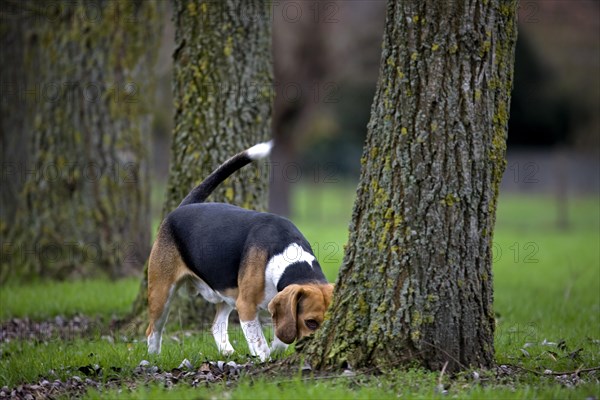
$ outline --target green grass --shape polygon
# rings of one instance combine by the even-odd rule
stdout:
[[[64,379],[81,373],[77,371],[79,367],[96,364],[105,371],[104,380],[111,378],[112,368],[119,368],[122,376],[130,376],[134,368],[144,359],[149,361],[154,365],[160,365],[161,369],[168,370],[178,367],[186,357],[194,365],[198,365],[205,361],[224,359],[217,352],[210,330],[186,335],[181,333],[168,332],[163,339],[163,347],[160,356],[147,354],[146,340],[122,340],[117,337],[114,341],[98,335],[90,338],[69,340],[54,339],[46,341],[13,341],[2,345],[2,361],[0,361],[0,386],[36,381],[42,377],[56,379]],[[227,359],[240,363],[248,362],[248,349],[240,330],[231,330],[232,343],[238,351]],[[272,338],[266,331],[268,339]],[[48,373],[54,371],[53,375]]]
[[[259,399],[263,400],[274,399],[385,399],[390,398],[433,399],[456,398],[477,400],[482,399],[574,399],[597,398],[598,389],[592,385],[581,386],[574,390],[541,381],[535,385],[522,385],[517,387],[480,384],[473,384],[472,380],[459,378],[452,383],[446,396],[436,391],[438,383],[438,374],[431,373],[418,369],[392,371],[386,375],[316,380],[298,377],[278,380],[256,379],[246,379],[233,388],[224,383],[211,385],[207,387],[192,388],[183,386],[176,386],[170,389],[154,384],[131,391],[125,390],[112,390],[105,392],[91,391],[85,396],[89,399],[159,399],[163,400],[192,399]],[[451,380],[443,379],[444,384],[448,384]]]
[[[517,365],[534,370],[564,371],[600,366],[600,212],[597,198],[574,198],[569,203],[569,226],[567,230],[557,229],[555,205],[550,197],[504,196],[500,198],[494,242],[494,280],[495,310],[497,314],[496,351],[498,362]],[[208,329],[199,329],[188,335],[178,331],[175,323],[165,335],[162,354],[158,357],[148,357],[143,339],[109,342],[98,335],[85,339],[33,342],[17,341],[0,345],[0,386],[33,381],[53,370],[60,379],[72,375],[72,370],[84,365],[97,364],[109,371],[111,366],[122,368],[120,375],[128,376],[141,359],[147,359],[164,369],[174,368],[186,357],[196,365],[202,361],[220,359]],[[391,371],[386,375],[304,381],[302,377],[279,377],[275,385],[271,379],[246,377],[237,385],[218,384],[197,388],[181,385],[168,390],[159,385],[143,385],[133,392],[128,391],[88,392],[90,398],[269,398],[372,398],[395,397],[422,398],[441,397],[435,390],[440,374],[410,369],[401,371]],[[91,281],[0,287],[0,320],[26,315],[38,319],[77,313],[105,316],[120,315],[128,311],[138,289],[138,280],[131,279],[117,282]],[[330,188],[322,192],[305,187],[295,193],[294,220],[313,245],[327,277],[333,282],[341,262],[355,189],[346,187]],[[445,377],[443,382],[451,384],[448,395],[463,398],[583,398],[600,395],[600,386],[589,382],[570,389],[560,385],[551,377],[524,374],[505,382],[490,379],[479,385],[465,375],[452,381]],[[240,331],[230,327],[233,344],[237,351],[232,360],[245,362],[246,345]],[[542,345],[544,340],[567,346]]]
[[[334,282],[343,258],[344,246],[348,237],[348,229],[355,193],[354,187],[346,185],[337,186],[333,185],[325,190],[316,187],[304,186],[297,188],[293,195],[294,201],[292,209],[293,221],[310,242],[324,272],[329,281]]]
[[[43,282],[19,286],[11,285],[0,287],[0,322],[9,318],[26,316],[38,320],[58,315],[69,316],[79,313],[92,316],[100,316],[104,317],[121,316],[131,310],[132,304],[141,281],[135,277],[116,281],[111,281],[102,279],[65,282]]]
[[[112,391],[103,394],[92,392],[88,394],[88,398],[143,399],[154,398],[159,399],[197,399],[200,395],[204,398],[259,399],[355,399],[376,399],[387,398],[395,394],[411,394],[411,397],[432,398],[435,394],[434,389],[437,383],[437,377],[433,374],[420,370],[412,370],[403,372],[392,379],[388,377],[359,376],[348,378],[312,380],[307,382],[308,378],[297,376],[281,379],[276,382],[264,378],[252,379],[246,379],[233,389],[224,384],[215,384],[208,387],[192,390],[182,387],[175,387],[171,390],[166,390],[158,385],[154,385],[135,392],[133,396],[131,392],[119,393]]]
[[[564,231],[557,228],[555,206],[552,199],[545,198],[509,197],[500,201],[498,213],[498,220],[494,243],[495,312],[499,315],[495,342],[498,362],[513,363],[520,361],[530,368],[558,370],[574,370],[581,365],[600,366],[600,346],[597,341],[600,337],[600,255],[598,246],[600,241],[600,216],[597,199],[573,199],[570,209],[570,227]],[[565,355],[583,347],[579,358],[564,357],[554,361],[552,352]],[[539,345],[544,341],[559,343],[562,339],[568,348],[564,352],[553,346]],[[522,347],[530,356],[523,355]]]

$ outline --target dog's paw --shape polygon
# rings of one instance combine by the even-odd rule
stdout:
[[[259,356],[260,361],[263,362],[271,361],[270,352],[268,351],[266,352],[261,352],[256,355],[258,358]]]
[[[261,362],[270,361],[270,350],[264,339],[260,341],[252,342],[248,343],[251,356],[259,358]]]
[[[148,352],[150,354],[160,354],[161,350],[161,337],[155,333],[153,333],[147,338]]]
[[[270,350],[268,346],[267,347],[266,342],[261,342],[263,343],[254,343],[250,347],[251,354],[254,356],[259,357],[260,361],[263,362],[270,361]]]
[[[227,343],[219,347],[219,352],[221,355],[228,356],[232,355],[234,352],[234,350],[231,344],[229,343]]]

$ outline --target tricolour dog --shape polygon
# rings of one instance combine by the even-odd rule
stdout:
[[[260,143],[230,158],[187,195],[180,205],[163,220],[151,252],[148,268],[148,297],[150,322],[146,332],[149,353],[160,353],[163,328],[167,319],[170,301],[183,282],[192,281],[193,285],[206,300],[217,305],[217,311],[212,330],[219,352],[229,355],[234,351],[227,334],[228,318],[234,307],[238,312],[242,329],[252,355],[263,361],[268,359],[272,351],[284,349],[296,339],[308,335],[322,324],[325,312],[331,301],[333,286],[328,283],[308,242],[291,221],[277,215],[249,210],[222,203],[204,203],[206,199],[219,184],[236,171],[254,160],[266,157],[270,152],[272,143]],[[267,345],[258,317],[258,310],[267,308],[270,312],[275,325],[275,336],[271,348]]]

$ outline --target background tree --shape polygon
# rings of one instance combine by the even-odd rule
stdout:
[[[149,128],[149,115],[145,100],[151,97],[149,74],[152,68],[159,30],[157,2],[121,1],[44,2],[34,1],[10,3],[19,17],[26,16],[23,24],[3,24],[3,28],[23,30],[10,33],[17,38],[10,46],[26,45],[24,51],[12,50],[19,58],[13,62],[24,67],[25,80],[8,81],[16,90],[13,96],[25,96],[30,107],[2,108],[3,114],[12,112],[28,122],[31,132],[21,132],[17,123],[10,126],[11,131],[3,133],[3,141],[29,139],[27,164],[22,163],[10,173],[24,174],[25,179],[18,198],[18,207],[10,231],[2,241],[2,278],[18,275],[23,278],[37,276],[58,278],[107,274],[112,277],[119,277],[139,270],[149,251],[149,190],[147,172],[147,148],[143,135]],[[3,75],[3,82],[12,78]]]
[[[285,1],[281,3],[274,3],[272,40],[273,46],[273,64],[275,80],[275,94],[272,126],[276,145],[271,154],[271,159],[273,172],[269,197],[269,210],[277,215],[290,216],[291,208],[292,183],[288,176],[287,167],[298,162],[297,153],[298,142],[301,142],[314,115],[321,105],[314,99],[315,87],[325,80],[328,72],[328,54],[324,40],[326,33],[317,18],[310,17],[310,6],[318,7],[320,3],[299,3],[292,1]],[[304,18],[290,19],[285,11],[287,6],[298,7],[298,15],[304,15]]]
[[[215,168],[235,153],[270,138],[272,92],[271,51],[269,4],[261,0],[249,1],[178,1],[174,1],[175,36],[174,73],[175,126],[171,152],[172,156],[163,217],[179,205],[183,198]],[[208,200],[234,204],[251,209],[267,211],[269,171],[254,164],[236,173],[217,188]],[[184,294],[173,308],[178,314],[178,321],[196,322],[210,321],[214,316],[214,307],[202,299],[193,299]],[[145,275],[131,315],[139,316],[146,307],[147,297],[147,283]]]
[[[0,19],[0,94],[0,153],[1,167],[0,184],[3,188],[0,192],[0,238],[5,238],[13,221],[19,204],[18,197],[23,184],[22,176],[18,172],[18,165],[27,163],[27,155],[26,146],[28,129],[24,127],[28,121],[25,110],[26,105],[18,88],[25,87],[24,55],[26,36],[25,27],[30,23],[19,4],[3,3]]]
[[[505,167],[505,147],[516,35],[516,1],[428,2],[413,0],[395,0],[388,3],[380,74],[362,161],[362,169],[344,261],[340,271],[329,318],[315,336],[301,347],[316,367],[335,367],[347,362],[353,367],[396,365],[405,361],[416,361],[432,369],[441,369],[447,361],[449,372],[468,366],[490,367],[494,362],[494,314],[492,306],[492,259],[491,248],[499,184]]]

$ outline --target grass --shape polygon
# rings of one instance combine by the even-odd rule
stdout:
[[[575,370],[582,364],[590,366],[600,366],[600,268],[599,239],[600,216],[597,199],[574,199],[570,208],[570,227],[565,230],[556,229],[554,206],[552,198],[509,198],[500,202],[494,244],[495,310],[498,316],[496,339],[496,353],[499,362],[512,363],[519,361],[530,368],[558,370]],[[540,345],[544,341],[556,343],[564,342],[565,350],[561,352],[554,347]],[[555,362],[553,353],[569,354],[583,348],[576,356],[559,358]]]
[[[316,187],[304,186],[297,189],[293,196],[295,200],[292,211],[293,220],[300,230],[308,239],[328,280],[334,282],[337,276],[338,269],[342,261],[344,252],[343,247],[348,239],[348,225],[351,217],[352,205],[355,195],[354,188],[346,185],[333,185],[325,190]]]
[[[136,278],[130,278],[114,281],[101,279],[64,282],[42,282],[21,286],[8,285],[0,288],[0,321],[15,317],[23,317],[27,316],[33,319],[42,319],[60,315],[69,317],[78,313],[89,315],[96,315],[109,318],[113,316],[121,316],[131,310],[132,303],[140,284],[140,280]]]
[[[497,314],[496,355],[499,364],[511,364],[538,371],[564,371],[600,366],[600,215],[597,198],[572,198],[569,208],[570,225],[566,231],[556,228],[554,200],[543,197],[504,196],[500,198],[494,244],[495,310]],[[61,379],[72,376],[79,366],[97,364],[107,371],[112,367],[120,368],[118,375],[128,377],[143,358],[166,370],[176,367],[186,357],[196,366],[202,361],[220,359],[208,330],[203,328],[193,332],[176,332],[172,326],[163,343],[163,353],[158,357],[148,357],[143,339],[138,341],[115,336],[114,343],[99,334],[85,339],[35,341],[14,341],[0,345],[0,386],[34,381],[52,371]],[[135,390],[88,391],[89,398],[250,398],[375,398],[394,397],[423,398],[440,397],[436,390],[440,374],[416,369],[407,369],[382,375],[306,381],[301,376],[279,377],[276,384],[266,378],[242,378],[237,386],[222,383],[196,388],[181,384],[169,390],[158,384],[141,385]],[[127,312],[137,292],[138,280],[130,279],[116,282],[88,281],[4,287],[0,289],[0,320],[24,316],[38,319],[79,313],[109,317]],[[342,187],[321,191],[305,186],[295,196],[294,220],[313,245],[328,278],[333,281],[342,259],[354,190]],[[451,381],[444,377],[443,382],[450,385],[447,394],[464,398],[573,398],[600,397],[600,386],[589,382],[570,389],[557,383],[554,377],[522,374],[505,381],[492,379],[478,385],[467,373]],[[237,362],[245,362],[245,342],[239,330],[229,328],[237,353],[231,358]]]
[[[441,399],[450,397],[441,394],[435,389],[438,384],[438,375],[418,369],[411,369],[380,376],[360,376],[346,379],[342,378],[324,381],[314,380],[309,381],[296,377],[275,382],[264,379],[244,380],[233,389],[224,384],[218,384],[203,388],[190,389],[189,387],[178,386],[168,390],[158,385],[151,385],[131,392],[114,390],[106,392],[90,391],[87,396],[88,399],[158,399],[165,400],[210,398],[215,399],[225,398],[230,399],[324,399],[374,399],[397,398],[422,399]],[[593,398],[598,396],[598,391],[592,386],[581,387],[576,390],[565,389],[558,386],[541,382],[536,386],[524,386],[517,388],[507,386],[473,385],[471,380],[460,378],[454,381],[456,386],[463,386],[468,390],[448,391],[451,396],[463,399],[509,399],[513,400],[538,398],[555,399],[572,399]]]
[[[276,385],[271,381],[260,378],[252,381],[248,379],[244,380],[233,390],[228,388],[226,384],[219,384],[198,390],[190,390],[183,387],[177,387],[168,391],[158,385],[154,385],[135,392],[133,398],[131,393],[118,393],[114,391],[101,394],[97,392],[90,393],[88,398],[143,399],[153,398],[168,399],[197,399],[200,393],[205,398],[256,399],[279,399],[283,398],[300,399],[376,399],[387,398],[396,393],[411,394],[417,394],[422,398],[433,398],[437,379],[433,374],[420,370],[412,369],[393,379],[382,377],[360,376],[351,379],[325,380],[315,380],[309,384],[299,376],[279,380]]]
[[[0,387],[6,384],[10,386],[20,383],[36,381],[42,376],[54,379],[65,379],[74,375],[82,375],[77,371],[79,367],[96,364],[107,372],[102,379],[107,380],[114,376],[110,371],[118,369],[121,376],[130,376],[140,361],[145,359],[165,370],[170,370],[179,366],[186,357],[194,365],[198,365],[204,361],[222,359],[217,353],[209,330],[188,335],[181,334],[165,336],[160,356],[147,354],[145,340],[131,340],[117,337],[114,341],[100,336],[82,339],[80,338],[66,341],[59,338],[47,341],[15,341],[3,344],[0,365]],[[238,352],[227,359],[240,363],[246,363],[248,350],[244,340],[232,341]],[[5,360],[10,368],[5,368]],[[35,366],[31,363],[35,359]]]

